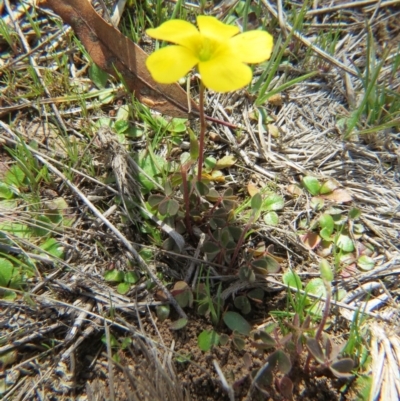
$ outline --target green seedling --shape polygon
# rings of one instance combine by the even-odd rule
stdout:
[[[196,290],[196,302],[198,306],[197,309],[198,313],[202,316],[210,317],[212,323],[215,327],[219,324],[221,316],[221,311],[223,306],[223,302],[221,298],[221,284],[219,284],[215,297],[212,296],[211,291],[211,285],[209,275],[207,275],[205,283],[198,283]]]
[[[104,272],[103,276],[105,280],[110,283],[117,284],[117,292],[123,295],[127,293],[130,289],[132,285],[136,284],[140,278],[139,274],[135,271],[130,271],[126,272],[115,269]]]
[[[117,339],[114,335],[110,333],[109,335],[109,341],[107,338],[106,334],[104,334],[101,338],[102,343],[108,346],[108,340],[110,348],[115,352],[112,357],[115,362],[120,363],[121,359],[120,355],[121,351],[126,351],[132,344],[132,339],[128,337],[126,337],[122,339]]]
[[[203,330],[198,337],[198,346],[201,350],[205,352],[210,350],[213,346],[217,346],[218,345],[220,340],[220,336],[216,331],[212,330]]]

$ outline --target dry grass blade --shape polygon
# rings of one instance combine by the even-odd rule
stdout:
[[[358,72],[350,68],[333,57],[321,49],[317,46],[313,44],[303,35],[295,30],[294,36],[302,42],[306,46],[310,48],[315,52],[328,61],[339,68],[352,75],[353,76],[358,77]],[[262,0],[262,1],[268,9],[271,14],[276,18],[278,18],[278,14],[277,12],[268,0]],[[280,24],[284,21],[287,31],[291,32],[294,28],[287,22],[286,22],[284,18],[280,19]]]
[[[399,372],[400,358],[400,338],[397,332],[392,328],[383,326],[375,322],[369,327],[371,335],[371,351],[372,363],[371,367],[372,385],[370,400],[379,401],[392,400],[400,398],[400,376]]]
[[[101,221],[121,240],[124,245],[134,257],[137,262],[146,270],[157,285],[161,288],[171,304],[172,304],[181,317],[186,318],[186,314],[179,305],[175,299],[143,259],[132,245],[120,231],[107,219],[99,211],[87,197],[58,170],[42,157],[37,155],[36,158],[49,168],[53,172],[63,180],[82,200]]]

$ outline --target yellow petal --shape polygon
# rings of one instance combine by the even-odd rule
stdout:
[[[199,70],[202,81],[206,87],[218,92],[227,92],[239,89],[250,83],[252,76],[251,68],[233,57],[228,53],[208,61],[199,63]]]
[[[161,40],[170,42],[190,48],[197,44],[201,40],[200,34],[196,27],[192,24],[186,21],[182,20],[170,20],[160,25],[159,27],[146,30],[146,32],[150,37]]]
[[[273,36],[264,31],[253,30],[238,35],[230,39],[229,42],[232,48],[237,53],[237,57],[243,62],[248,63],[260,63],[270,58],[273,46]]]
[[[147,58],[146,65],[154,80],[160,83],[169,84],[175,82],[187,74],[198,62],[198,60],[189,49],[181,46],[168,46],[156,51]]]
[[[220,40],[226,40],[237,34],[239,32],[239,28],[235,26],[225,24],[221,22],[216,18],[211,16],[206,16],[202,15],[197,17],[197,22],[201,34],[209,37],[213,37]]]

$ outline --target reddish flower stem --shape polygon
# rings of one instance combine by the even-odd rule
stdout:
[[[201,182],[202,178],[202,167],[203,161],[204,145],[206,126],[206,122],[204,110],[204,100],[205,88],[201,80],[200,83],[199,103],[200,125],[200,132],[199,147],[198,170],[198,182]]]

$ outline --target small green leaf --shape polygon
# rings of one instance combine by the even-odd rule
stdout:
[[[360,210],[356,208],[352,208],[349,212],[349,218],[353,220],[354,220],[358,219],[361,215],[361,211]]]
[[[14,266],[9,260],[4,258],[0,258],[0,286],[4,287],[8,287],[11,283],[17,272],[16,268]]]
[[[326,290],[325,285],[322,279],[320,278],[314,278],[308,282],[305,288],[305,291],[312,294],[317,296],[318,297],[326,297]]]
[[[14,193],[6,183],[0,182],[0,198],[6,199],[8,200],[13,198],[14,194]]]
[[[321,215],[318,222],[320,226],[323,230],[324,228],[326,233],[329,237],[332,234],[334,229],[335,223],[331,215],[324,213],[326,214]]]
[[[267,211],[274,211],[283,209],[284,205],[284,200],[282,196],[274,193],[271,193],[263,200],[262,205],[262,210]]]
[[[373,269],[375,265],[375,260],[372,258],[366,255],[363,255],[359,257],[357,261],[357,266],[361,269],[365,271],[368,271]]]
[[[121,342],[121,349],[127,349],[132,343],[132,339],[133,338],[128,337],[124,338]]]
[[[139,281],[140,277],[138,273],[134,271],[129,271],[125,273],[124,281],[127,283],[131,284],[135,284]]]
[[[51,255],[57,258],[62,258],[64,254],[64,246],[57,241],[57,240],[53,238],[49,238],[39,247]]]
[[[167,130],[171,132],[180,133],[185,132],[187,129],[186,125],[187,119],[179,118],[173,118],[167,126]]]
[[[165,196],[161,195],[153,194],[149,196],[148,200],[148,204],[149,204],[151,208],[154,208],[158,206],[165,198]]]
[[[90,66],[89,71],[89,76],[93,83],[100,89],[104,89],[108,79],[108,73],[104,71],[94,63],[93,62]]]
[[[243,230],[241,227],[235,226],[228,226],[228,229],[230,234],[234,241],[238,241],[241,237],[243,232]]]
[[[198,344],[199,348],[203,351],[208,351],[214,346],[218,345],[219,341],[219,335],[213,330],[207,331],[209,330],[203,330],[198,337]]]
[[[359,224],[355,223],[354,225],[353,223],[353,230],[354,234],[359,235],[364,234],[366,230],[363,224]]]
[[[172,330],[179,330],[183,328],[187,325],[188,321],[189,320],[185,318],[181,318],[171,323],[170,328]]]
[[[48,235],[52,228],[52,223],[50,219],[47,216],[43,215],[39,215],[36,220],[35,223],[36,224],[32,227],[32,231],[35,236],[42,237]]]
[[[121,271],[114,269],[115,270],[110,270],[105,272],[103,278],[108,282],[113,282],[118,283],[123,282],[124,278],[124,273]]]
[[[263,301],[264,297],[264,291],[260,288],[255,288],[247,293],[247,297],[252,300],[259,303]]]
[[[209,254],[219,253],[221,250],[219,246],[213,242],[209,241],[208,241],[203,244],[203,252]]]
[[[253,211],[254,212],[258,212],[261,210],[262,204],[262,198],[260,193],[257,193],[253,195],[251,199],[251,208]]]
[[[129,104],[124,104],[119,107],[115,118],[116,121],[122,120],[124,121],[128,121],[130,117],[130,109]]]
[[[16,299],[17,298],[17,294],[13,291],[9,290],[4,290],[0,289],[0,298],[3,299],[7,301],[12,301]]]
[[[207,157],[206,157],[204,162],[206,167],[209,171],[213,170],[217,162],[217,159],[215,157],[209,156]]]
[[[302,182],[304,186],[310,194],[314,196],[319,194],[320,192],[321,185],[318,180],[317,178],[310,176],[305,176],[302,181]]]
[[[259,334],[262,341],[268,348],[276,347],[277,344],[275,340],[271,335],[264,331],[260,331]]]
[[[220,199],[220,195],[219,194],[214,188],[210,188],[209,191],[210,192],[206,195],[206,199],[211,202],[216,202]]]
[[[237,296],[234,301],[234,304],[236,308],[240,309],[240,310],[243,314],[247,314],[250,313],[251,309],[251,306],[247,296]]]
[[[144,133],[144,131],[136,126],[129,125],[128,129],[123,133],[126,135],[130,137],[130,138],[134,138],[134,139],[142,137]]]
[[[241,281],[247,281],[251,283],[253,283],[255,280],[255,275],[254,271],[246,266],[242,266],[239,270],[239,277]]]
[[[330,265],[328,261],[324,259],[323,258],[320,262],[319,268],[320,268],[321,277],[325,280],[329,282],[333,281],[334,277],[334,274]]]
[[[129,129],[129,125],[128,121],[122,120],[118,120],[117,122],[116,120],[114,127],[117,133],[120,134],[124,133]]]
[[[118,293],[123,295],[127,293],[129,291],[130,287],[130,283],[126,282],[120,282],[117,287],[117,291]]]
[[[221,346],[224,346],[228,344],[230,338],[226,333],[225,335],[224,333],[220,335],[219,342]]]
[[[323,183],[320,189],[319,193],[325,195],[323,194],[328,194],[332,192],[338,188],[339,187],[339,183],[335,180],[333,179],[331,179]]]
[[[206,196],[209,192],[209,188],[205,183],[200,181],[201,182],[196,182],[195,187],[196,185],[196,189],[201,196]]]
[[[275,212],[269,212],[263,216],[263,221],[264,219],[265,224],[272,226],[277,226],[279,223],[279,217],[277,213]]]
[[[283,376],[279,381],[279,390],[281,394],[284,398],[288,400],[292,400],[293,398],[293,390],[294,386],[292,380],[287,376]]]
[[[237,330],[240,334],[247,335],[251,332],[251,327],[249,323],[239,314],[235,312],[229,311],[225,313],[224,312],[223,319],[224,323],[233,331]]]
[[[158,209],[161,214],[167,216],[173,216],[177,214],[179,210],[179,203],[174,199],[166,199],[159,204]]]
[[[340,234],[339,234],[336,239],[336,246],[345,252],[353,252],[355,248],[352,240],[348,234],[344,233]]]
[[[135,156],[136,161],[141,168],[146,174],[146,175],[140,172],[138,175],[138,179],[139,181],[147,191],[149,191],[155,188],[155,184],[146,177],[148,176],[158,183],[161,183],[160,174],[161,176],[162,171],[166,168],[167,162],[165,159],[160,156],[152,154],[152,156],[146,149]]]
[[[156,313],[159,320],[161,322],[165,321],[169,316],[170,312],[170,306],[168,305],[157,305],[156,308]]]
[[[261,274],[268,274],[277,273],[280,269],[280,265],[273,257],[266,255],[256,260],[251,263],[252,268],[258,273]]]
[[[193,301],[193,296],[191,291],[190,290],[186,290],[186,291],[180,293],[175,296],[175,298],[179,305],[183,308],[184,308],[191,305]]]
[[[117,348],[119,345],[118,341],[115,337],[114,335],[110,334],[110,346],[113,348]],[[107,338],[105,334],[101,337],[101,341],[104,342],[102,343],[107,345]]]
[[[25,174],[21,168],[16,165],[14,165],[10,167],[10,168],[7,172],[4,178],[4,182],[9,185],[13,185],[17,188],[19,188],[23,183],[25,179]]]
[[[330,242],[332,242],[332,233],[329,228],[324,227],[326,228],[321,229],[319,234],[321,238],[325,241]]]
[[[303,285],[299,276],[298,274],[293,271],[291,270],[283,274],[282,279],[284,283],[285,284],[292,287],[300,289],[304,288],[303,287]]]
[[[210,309],[209,304],[207,303],[203,303],[199,305],[197,310],[200,316],[205,316],[209,313]]]

